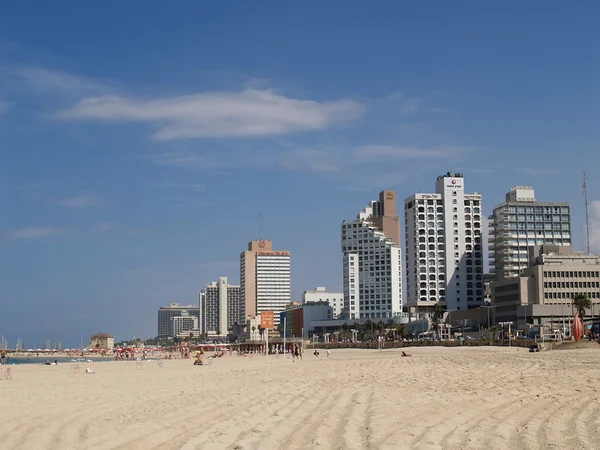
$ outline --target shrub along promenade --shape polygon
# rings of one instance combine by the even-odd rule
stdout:
[[[508,340],[495,340],[490,342],[490,340],[468,340],[436,341],[423,340],[419,341],[384,341],[381,348],[386,349],[412,347],[430,347],[437,346],[446,347],[477,346],[508,346]],[[374,342],[356,342],[314,343],[314,348],[321,349],[379,349],[380,344],[376,341]],[[532,339],[519,339],[511,341],[511,346],[518,347],[523,347],[527,348],[537,343]],[[308,348],[313,348],[313,343],[311,342]]]

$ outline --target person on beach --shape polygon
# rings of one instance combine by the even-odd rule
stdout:
[[[332,358],[331,353],[329,349],[326,349],[327,358],[330,359]]]
[[[0,354],[0,364],[3,365],[6,363],[7,354],[5,350],[2,350]]]

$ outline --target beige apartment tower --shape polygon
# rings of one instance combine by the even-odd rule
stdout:
[[[275,311],[275,321],[278,325],[279,312],[285,311],[285,307],[291,300],[290,252],[273,250],[272,240],[253,240],[248,245],[248,249],[240,254],[240,284],[241,304],[244,309],[244,315],[245,319],[258,315],[263,311]]]
[[[395,244],[399,246],[401,245],[400,236],[400,227],[399,218],[397,214],[397,209],[396,192],[392,190],[383,190],[379,195],[379,203],[375,205],[377,210],[373,211],[373,215],[371,219],[373,223],[379,230],[383,232],[386,237],[392,240]]]

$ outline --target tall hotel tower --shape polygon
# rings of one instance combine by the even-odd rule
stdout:
[[[348,222],[344,221],[341,226],[341,242],[343,257],[344,304],[343,316],[348,319],[378,319],[389,318],[402,312],[402,261],[400,243],[400,233],[395,191],[385,190],[380,193],[379,200],[374,200],[358,214],[355,220]]]
[[[275,311],[275,324],[279,323],[279,313],[285,310],[286,306],[291,300],[290,251],[274,251],[271,240],[255,240],[248,243],[248,250],[240,253],[240,282],[241,304],[244,309],[243,315],[244,319],[258,315],[263,311]]]
[[[199,325],[200,333],[204,333],[212,335],[227,336],[229,329],[235,324],[243,325],[245,321],[240,300],[240,286],[230,285],[226,277],[220,277],[218,282],[213,282],[205,287],[200,296],[200,320]]]
[[[436,179],[435,193],[427,194],[419,193],[405,199],[405,224],[406,240],[405,244],[407,257],[406,276],[408,305],[412,312],[430,312],[438,302],[449,310],[462,310],[479,306],[483,303],[483,257],[481,232],[482,228],[482,197],[479,193],[464,194],[464,179],[462,174],[448,172]]]
[[[515,186],[505,197],[505,202],[498,205],[494,208],[493,213],[489,218],[489,227],[490,231],[489,244],[490,272],[494,273],[497,279],[503,279],[519,276],[520,272],[529,266],[529,259],[528,248],[537,245],[550,244],[562,246],[571,246],[571,219],[569,203],[563,202],[536,202],[534,189],[530,186]]]

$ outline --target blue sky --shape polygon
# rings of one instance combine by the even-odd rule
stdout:
[[[397,189],[400,198],[432,190],[436,176],[450,170],[465,173],[467,191],[482,192],[487,214],[514,184],[534,185],[538,199],[572,202],[576,248],[583,249],[584,221],[581,175],[588,168],[590,201],[600,200],[600,184],[592,170],[599,162],[600,64],[598,54],[600,7],[592,3],[536,2],[409,2],[307,1],[292,6],[287,2],[179,2],[167,8],[164,2],[44,2],[20,1],[0,4],[0,302],[0,334],[38,347],[46,339],[73,345],[99,331],[114,333],[119,338],[156,334],[156,308],[169,302],[196,303],[200,289],[220,275],[239,282],[239,254],[259,233],[259,212],[263,214],[263,237],[273,239],[275,248],[292,250],[294,298],[313,286],[341,287],[340,221],[352,218],[383,187]],[[591,203],[593,247],[600,252],[600,203]]]

